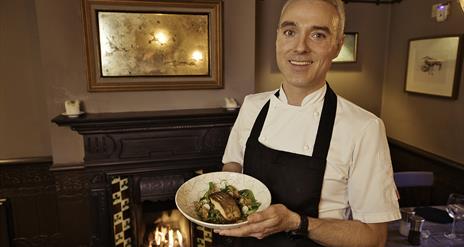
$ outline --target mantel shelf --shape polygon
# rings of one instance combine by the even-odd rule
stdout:
[[[227,142],[228,136],[238,114],[238,110],[231,111],[221,108],[212,108],[208,109],[195,109],[160,111],[105,113],[87,113],[75,118],[59,115],[51,120],[59,126],[69,127],[84,137],[84,149],[85,153],[84,162],[86,166],[93,165],[107,165],[145,162],[158,163],[162,160],[178,161],[183,160],[207,159],[214,160],[215,165],[220,164],[220,160]]]
[[[149,127],[156,128],[169,126],[175,128],[181,125],[202,125],[210,123],[217,125],[224,123],[230,124],[231,120],[233,122],[237,116],[239,110],[227,110],[223,108],[210,108],[206,109],[189,109],[177,110],[155,111],[127,112],[103,113],[86,113],[78,117],[72,118],[63,115],[59,115],[50,120],[60,126],[68,126],[72,129],[77,131],[81,134],[87,131],[99,131],[106,132],[118,129],[136,129]]]

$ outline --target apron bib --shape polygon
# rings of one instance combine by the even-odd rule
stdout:
[[[272,204],[281,203],[291,210],[300,213],[316,218],[318,217],[318,209],[326,164],[326,160],[332,134],[336,110],[337,99],[335,93],[327,86],[322,112],[319,124],[312,157],[308,156],[271,149],[259,143],[258,139],[265,121],[270,103],[270,99],[262,108],[254,124],[250,135],[247,141],[244,158],[244,173],[252,176],[263,182],[270,190],[272,197]],[[254,238],[235,238],[235,246],[251,246],[255,247],[262,246],[270,247],[305,246],[320,246],[308,238],[294,239],[290,239],[285,232],[271,235],[261,240]],[[274,95],[279,96],[279,91]]]

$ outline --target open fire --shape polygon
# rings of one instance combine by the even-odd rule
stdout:
[[[153,227],[147,233],[147,239],[148,247],[191,247],[190,238],[190,224],[188,220],[177,210],[167,210],[160,212],[159,216],[154,218],[153,223]]]
[[[154,239],[150,241],[149,246],[152,247],[184,247],[183,238],[182,234],[179,230],[175,229],[171,229],[170,226],[157,226],[153,234],[154,235]]]

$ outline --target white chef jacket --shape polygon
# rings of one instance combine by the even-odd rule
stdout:
[[[387,140],[383,123],[378,117],[343,98],[338,95],[336,116],[327,161],[323,182],[319,207],[319,218],[347,219],[351,218],[367,223],[375,223],[392,221],[401,218],[393,177],[393,173]],[[260,143],[272,149],[310,156],[312,154],[327,85],[303,98],[301,106],[289,105],[284,91],[281,87],[279,98],[274,95],[277,90],[250,95],[245,98],[236,121],[231,131],[223,158],[223,163],[236,162],[242,165],[247,141],[254,123],[260,111],[266,102],[270,99],[270,107],[259,138]]]

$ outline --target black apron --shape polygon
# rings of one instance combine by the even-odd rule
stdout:
[[[304,214],[314,218],[318,218],[318,209],[326,164],[326,160],[330,144],[336,111],[337,97],[327,83],[327,88],[320,120],[317,133],[312,157],[288,152],[275,150],[262,145],[258,140],[269,109],[270,99],[261,110],[254,124],[250,135],[247,141],[244,158],[244,173],[252,176],[263,182],[270,190],[272,197],[272,204],[283,204],[292,211]],[[254,238],[237,238],[235,246],[252,246],[281,247],[294,246],[294,247],[321,246],[308,238],[294,239],[290,239],[285,232],[281,232],[267,237],[261,240]],[[279,90],[274,96],[279,97]]]

